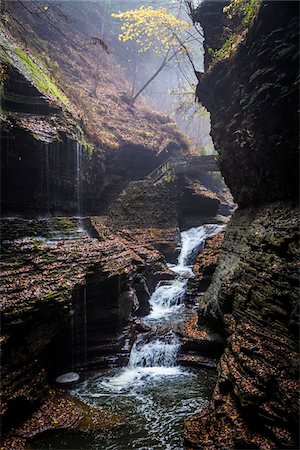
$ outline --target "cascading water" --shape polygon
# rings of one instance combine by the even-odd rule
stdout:
[[[203,226],[195,227],[181,233],[181,251],[178,260],[178,265],[171,269],[177,272],[177,271],[189,269],[199,251],[204,247],[205,241],[208,237],[213,236],[225,227],[221,225],[208,224]]]
[[[170,342],[166,342],[160,339],[147,343],[140,347],[136,343],[133,347],[131,353],[129,362],[128,367],[132,369],[142,367],[174,367],[176,364],[176,359],[179,347],[179,342],[174,336]]]
[[[51,176],[50,171],[49,145],[49,144],[45,142],[41,146],[40,169],[40,190],[42,203],[41,207],[44,211],[44,214],[47,218],[50,214],[50,206],[49,208],[50,200],[50,180]]]
[[[176,278],[163,285],[158,284],[150,299],[151,313],[143,320],[151,325],[155,324],[156,332],[159,335],[161,324],[164,324],[166,319],[170,320],[170,314],[174,315],[184,304],[185,293],[188,280],[193,274],[191,266],[194,258],[199,249],[203,248],[206,238],[215,234],[224,227],[216,225],[206,225],[188,230],[181,233],[182,243],[181,250],[178,259],[178,264],[170,268],[176,273]],[[180,344],[174,333],[168,334],[153,341],[142,344],[135,344],[132,349],[128,366],[120,375],[106,383],[106,386],[121,387],[123,382],[125,387],[130,383],[134,377],[139,378],[144,374],[150,372],[159,375],[170,375],[174,373],[174,370],[164,370],[167,368],[176,368],[176,358]]]
[[[82,173],[83,151],[83,146],[80,142],[79,137],[76,142],[76,184],[77,206],[77,211],[78,217],[80,217],[82,212],[81,204],[82,200]]]
[[[143,318],[144,322],[152,328],[151,332],[145,335],[140,335],[139,340],[133,345],[128,365],[122,369],[109,370],[79,383],[73,392],[76,396],[97,406],[121,414],[126,422],[125,427],[107,434],[77,436],[76,448],[87,448],[113,450],[135,449],[144,450],[183,450],[182,433],[183,421],[186,416],[202,408],[211,395],[216,375],[207,369],[183,368],[177,365],[177,355],[180,348],[180,342],[173,330],[191,314],[184,304],[184,299],[188,278],[193,276],[191,265],[197,251],[203,247],[206,238],[219,232],[223,227],[215,225],[205,225],[181,233],[182,245],[177,265],[169,267],[174,271],[175,279],[164,284],[159,284],[150,299],[151,311],[149,315]],[[36,449],[74,448],[74,442],[68,434],[62,434],[56,442],[52,436],[51,441],[38,441]]]
[[[45,165],[46,183],[46,197],[47,213],[48,217],[50,215],[50,211],[49,204],[50,200],[49,197],[50,193],[49,180],[50,176],[49,169],[50,165],[49,164],[49,144],[47,143],[45,143]]]
[[[181,250],[178,258],[178,262],[176,266],[170,266],[171,270],[176,273],[176,279],[164,285],[158,285],[150,299],[150,303],[152,307],[152,310],[147,320],[156,319],[166,316],[174,312],[174,310],[183,304],[188,279],[194,275],[191,266],[197,253],[203,248],[206,238],[218,233],[223,227],[218,225],[205,225],[190,229],[181,233]]]
[[[148,320],[158,319],[162,317],[166,317],[183,304],[186,286],[187,284],[187,278],[185,279],[176,279],[172,281],[165,285],[159,285],[154,292],[150,298],[151,312],[147,319]]]
[[[81,216],[82,218],[82,178],[83,174],[84,148],[81,142],[81,138],[80,134],[79,134],[76,141],[76,187],[77,205],[78,227],[78,231],[81,232],[84,230],[83,226]]]

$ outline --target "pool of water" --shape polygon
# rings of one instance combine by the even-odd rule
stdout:
[[[183,449],[182,431],[184,418],[191,414],[201,410],[211,396],[215,381],[215,372],[209,369],[197,370],[189,368],[174,367],[168,368],[157,367],[134,369],[125,369],[121,371],[107,371],[78,384],[72,392],[88,403],[122,415],[125,420],[125,427],[107,432],[63,432],[49,433],[42,436],[33,443],[32,448],[37,449],[92,449],[121,450],[131,449],[148,450],[161,449],[168,450]]]
[[[152,328],[151,333],[140,336],[132,348],[129,362],[126,368],[102,371],[74,384],[71,394],[89,404],[120,415],[126,424],[118,429],[103,432],[97,431],[80,432],[72,431],[48,432],[33,441],[32,449],[84,449],[127,450],[131,449],[148,450],[177,450],[185,448],[182,436],[184,420],[187,416],[201,411],[211,396],[215,384],[216,374],[212,369],[196,369],[179,367],[177,363],[177,357],[180,346],[180,341],[176,334],[178,327],[192,313],[192,309],[185,306],[184,299],[188,278],[192,276],[191,259],[197,249],[202,248],[206,238],[220,231],[220,226],[208,225],[182,232],[182,247],[177,266],[171,267],[176,275],[175,279],[158,286],[150,299],[151,313],[142,320]]]

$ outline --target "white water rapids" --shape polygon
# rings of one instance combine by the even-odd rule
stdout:
[[[61,449],[90,448],[94,450],[129,450],[133,449],[144,450],[182,450],[184,446],[182,438],[183,422],[188,415],[201,411],[205,404],[211,396],[215,380],[215,373],[209,369],[195,369],[191,367],[182,367],[177,364],[177,357],[180,346],[180,342],[174,331],[182,323],[189,318],[193,309],[187,307],[184,303],[188,279],[193,276],[192,265],[196,254],[203,246],[206,238],[219,232],[223,228],[216,225],[204,225],[181,233],[181,250],[176,266],[169,266],[175,274],[175,279],[159,283],[150,299],[151,313],[142,320],[152,328],[149,333],[141,334],[132,348],[127,367],[104,370],[88,377],[85,381],[76,382],[73,393],[84,401],[99,408],[119,414],[124,418],[125,425],[119,429],[114,429],[109,432],[96,432],[76,434],[62,432],[54,436],[45,436],[36,442],[33,448],[53,450]],[[77,374],[66,374],[70,377]]]
[[[177,314],[184,305],[184,300],[188,279],[193,276],[192,266],[195,256],[204,245],[206,238],[219,232],[224,227],[217,225],[205,225],[190,229],[181,233],[181,249],[176,266],[170,266],[171,270],[175,272],[176,276],[174,280],[166,282],[162,285],[159,283],[150,299],[151,311],[149,315],[144,318],[144,322],[159,330],[160,326],[168,320],[172,319],[171,315]],[[180,347],[180,341],[172,331],[164,335],[153,340],[134,344],[127,367],[121,371],[121,373],[103,382],[107,388],[122,390],[130,385],[134,382],[142,381],[146,376],[171,376],[185,372],[182,368],[176,365],[177,354]]]

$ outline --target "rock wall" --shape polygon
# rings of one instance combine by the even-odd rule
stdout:
[[[298,448],[298,360],[299,288],[298,281],[299,235],[297,125],[298,92],[297,87],[299,61],[298,44],[299,5],[295,2],[262,2],[257,16],[237,50],[232,56],[212,65],[200,81],[197,90],[198,99],[207,107],[211,114],[213,140],[220,155],[220,163],[225,180],[239,206],[226,230],[222,255],[211,285],[205,297],[206,305],[202,315],[212,328],[223,333],[227,340],[226,348],[218,367],[218,379],[212,401],[200,414],[193,416],[186,421],[185,437],[189,448],[264,449]],[[203,2],[197,17],[204,29],[207,47],[218,38],[209,34],[214,29],[209,22],[210,2]]]
[[[83,212],[97,211],[104,185],[105,179],[104,158],[100,149],[92,148],[87,143],[79,121],[66,112],[59,104],[46,98],[21,71],[21,67],[14,66],[6,61],[4,68],[5,77],[1,85],[2,89],[1,132],[1,202],[3,215],[25,215],[29,217],[40,215],[59,214],[69,214],[78,215]]]
[[[298,2],[282,2],[262,2],[258,17],[232,58],[226,58],[219,63],[213,65],[197,86],[197,95],[201,102],[211,113],[212,135],[216,149],[220,156],[220,166],[226,183],[239,206],[295,197],[298,192],[298,119],[296,113],[299,101],[298,88]],[[202,8],[198,13],[198,19],[206,29],[206,21],[211,19],[205,15],[202,22]],[[215,37],[205,34],[206,45],[210,47],[210,41]],[[205,2],[203,8],[204,12],[207,7]]]
[[[40,401],[47,388],[47,380],[51,379],[64,371],[77,370],[84,367],[105,367],[126,362],[137,330],[133,317],[149,296],[147,281],[155,277],[163,279],[167,271],[164,259],[158,252],[112,234],[99,219],[77,219],[63,218],[49,219],[42,220],[6,219],[1,220],[2,257],[1,266],[1,297],[2,399],[1,417],[4,417],[4,426],[10,425],[30,412]],[[93,230],[94,237],[90,237],[84,229]]]
[[[124,187],[132,180],[142,179],[174,153],[188,151],[189,145],[186,139],[169,119],[149,109],[131,107],[121,99],[119,88],[113,101],[107,92],[108,86],[113,91],[107,72],[104,78],[108,84],[107,89],[103,85],[104,98],[99,99],[80,84],[75,93],[67,91],[74,81],[68,81],[69,74],[81,72],[78,67],[69,68],[60,83],[54,81],[54,77],[67,63],[65,55],[61,62],[62,68],[53,71],[54,58],[60,53],[55,42],[54,55],[47,46],[44,53],[39,46],[38,55],[46,57],[47,63],[36,56],[35,41],[30,38],[27,47],[16,38],[1,26],[0,32],[3,51],[0,55],[1,76],[0,81],[1,108],[0,113],[2,162],[1,167],[1,190],[2,214],[8,216],[27,216],[102,214],[107,213],[107,208],[118,196]],[[72,96],[67,98],[62,88]],[[18,9],[16,2],[9,5]],[[113,68],[105,67],[108,73]],[[83,98],[83,105],[77,106]],[[104,109],[109,117],[105,119]]]
[[[179,228],[182,230],[197,226],[203,223],[211,223],[226,220],[224,217],[217,216],[220,211],[221,202],[223,202],[223,214],[230,215],[232,211],[233,204],[230,197],[223,199],[223,184],[214,192],[205,186],[207,180],[200,182],[198,177],[190,177],[169,173],[156,183],[146,179],[135,182],[131,182],[126,189],[122,192],[117,201],[112,204],[110,210],[110,222],[120,228],[124,227],[143,228]],[[210,180],[209,175],[206,179]]]

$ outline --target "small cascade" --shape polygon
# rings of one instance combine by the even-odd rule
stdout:
[[[174,335],[170,342],[166,342],[160,339],[145,344],[141,346],[134,344],[132,349],[128,366],[131,370],[132,369],[143,367],[174,367],[176,364],[176,359],[180,344],[178,340]]]
[[[163,284],[158,284],[150,299],[151,311],[149,315],[144,318],[144,321],[152,326],[152,330],[155,330],[161,335],[150,342],[147,337],[144,342],[135,343],[132,349],[128,365],[118,375],[103,382],[103,387],[111,389],[126,389],[132,382],[136,383],[143,382],[145,376],[176,376],[183,373],[181,368],[176,364],[177,356],[180,346],[180,342],[172,330],[167,333],[163,332],[166,321],[170,321],[170,316],[175,317],[183,306],[188,279],[193,275],[192,267],[188,264],[192,264],[196,254],[204,245],[206,238],[219,232],[224,227],[216,225],[205,225],[185,231],[181,234],[182,240],[182,246],[177,266],[170,266],[176,275],[176,278],[172,281],[168,281]]]
[[[44,143],[41,145],[40,168],[40,187],[41,197],[42,203],[41,208],[46,216],[50,216],[50,197],[49,199],[50,193],[50,176],[51,178],[50,169],[49,143]]]
[[[84,366],[87,367],[88,358],[87,357],[87,299],[86,286],[84,286],[83,289],[83,308],[84,322],[83,327],[84,325]]]
[[[178,267],[183,268],[193,263],[195,257],[204,246],[205,241],[208,237],[212,236],[222,230],[224,226],[216,225],[205,225],[203,226],[195,227],[181,233],[181,251],[178,260]]]
[[[188,279],[194,275],[191,266],[197,253],[203,248],[206,238],[219,232],[224,227],[217,225],[204,225],[196,228],[192,228],[181,233],[181,250],[178,258],[178,262],[176,266],[170,266],[171,270],[176,273],[176,279],[163,285],[158,284],[158,285],[151,297],[150,302],[152,309],[148,319],[157,319],[173,312],[183,304],[187,285]]]
[[[81,217],[82,211],[82,177],[83,155],[83,145],[79,142],[79,138],[76,142],[76,184],[77,206],[77,213],[78,217]]]
[[[214,375],[209,368],[209,373],[204,369],[195,371],[190,367],[183,367],[178,364],[177,358],[181,343],[175,331],[190,317],[191,310],[184,305],[185,295],[189,278],[193,275],[191,265],[198,249],[204,246],[205,238],[219,232],[222,227],[214,225],[205,225],[182,233],[182,246],[177,265],[169,266],[174,272],[175,280],[160,282],[150,299],[151,311],[142,321],[151,327],[151,331],[140,334],[132,348],[127,366],[123,368],[111,368],[80,382],[72,392],[80,398],[105,409],[110,409],[131,419],[129,427],[101,438],[97,433],[97,441],[88,446],[84,442],[81,448],[105,448],[109,450],[121,450],[128,448],[171,450],[184,448],[182,437],[182,422],[194,409],[200,412],[211,395],[214,385]],[[71,380],[74,373],[67,373],[60,381]],[[63,439],[69,440],[65,435]]]
[[[74,358],[74,310],[72,310],[70,311],[71,319],[71,325],[70,329],[71,335],[71,368],[73,372],[74,370],[75,363]]]
[[[50,214],[50,210],[49,206],[50,200],[49,198],[50,194],[50,184],[49,186],[50,179],[49,166],[50,168],[49,153],[49,144],[47,143],[45,143],[45,168],[46,188],[46,197],[47,213],[48,217]]]
[[[187,266],[192,263],[192,259],[196,252],[204,245],[204,241],[206,236],[206,231],[204,225],[199,227],[190,229],[181,233],[181,251],[178,260],[178,266],[183,267]]]
[[[139,384],[143,384],[143,380],[150,375],[153,377],[162,376],[174,376],[181,373],[181,368],[177,366],[177,356],[180,346],[178,338],[172,334],[171,338],[169,337],[166,342],[163,338],[140,344],[134,344],[127,367],[116,376],[107,380],[102,383],[103,387],[114,390],[120,390],[128,388],[132,383]]]
[[[159,285],[155,290],[150,299],[151,311],[150,316],[149,314],[148,319],[157,319],[173,311],[183,304],[187,282],[187,278],[180,277],[164,285]]]

